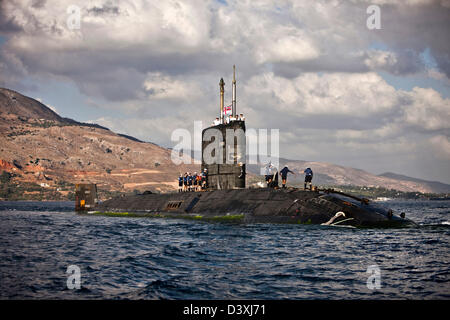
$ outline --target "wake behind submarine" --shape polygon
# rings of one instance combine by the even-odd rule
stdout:
[[[158,194],[147,192],[137,195],[116,197],[95,206],[95,210],[90,213],[118,216],[131,216],[177,218],[211,221],[224,221],[248,223],[271,223],[312,224],[354,227],[402,227],[416,225],[413,221],[397,215],[391,210],[369,200],[329,189],[323,190],[318,189],[306,190],[295,188],[280,189],[276,188],[246,188],[246,153],[245,120],[236,114],[236,89],[235,70],[233,70],[232,95],[231,110],[224,108],[224,80],[220,79],[220,116],[213,125],[202,131],[202,158],[201,171],[207,170],[206,182],[207,188],[201,192],[189,192]],[[79,202],[84,201],[82,192],[78,192],[76,202],[80,210]],[[230,117],[225,119],[230,111]]]

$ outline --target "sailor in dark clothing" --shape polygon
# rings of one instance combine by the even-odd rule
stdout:
[[[193,176],[193,191],[197,191],[197,172],[195,172]]]
[[[193,178],[191,174],[192,173],[188,173],[188,191],[192,191],[192,186]]]
[[[178,192],[182,192],[183,190],[183,176],[181,173],[179,177],[178,176],[178,181],[179,185]]]
[[[269,185],[270,188],[274,188],[278,189],[279,185],[277,184],[279,183],[278,180],[278,172],[275,168],[273,171],[275,172],[271,177],[271,179]]]
[[[202,189],[207,189],[207,180],[208,172],[206,168],[205,168],[202,173]]]
[[[289,170],[287,166],[285,166],[280,172],[282,180],[282,188],[286,188],[287,176],[287,175],[289,172],[293,174],[296,174],[293,171]]]
[[[304,188],[306,191],[307,185],[308,183],[310,187],[310,190],[312,190],[312,185],[313,171],[312,172],[311,168],[308,168],[304,170],[305,175],[305,179]]]
[[[188,175],[186,172],[183,178],[183,191],[186,192],[188,187]]]
[[[196,191],[201,191],[201,178],[202,180],[201,174],[198,174],[196,180],[197,182],[197,186]]]

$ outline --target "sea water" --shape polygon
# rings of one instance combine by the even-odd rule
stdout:
[[[392,229],[362,229],[309,225],[253,224],[214,223],[157,218],[135,218],[82,215],[74,213],[74,202],[0,202],[0,299],[450,299],[450,201],[389,201],[382,203],[397,212],[405,212],[407,217],[418,223],[418,227]]]

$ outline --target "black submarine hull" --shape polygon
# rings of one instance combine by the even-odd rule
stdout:
[[[337,192],[327,191],[310,191],[293,188],[283,189],[259,188],[261,189],[238,189],[218,190],[199,192],[188,192],[165,194],[155,194],[151,193],[113,198],[97,205],[95,213],[99,214],[114,215],[140,216],[195,219],[209,221],[232,221],[246,223],[278,223],[301,224],[317,224],[339,226],[366,227],[401,227],[415,225],[413,221],[396,215],[389,209],[367,200]]]

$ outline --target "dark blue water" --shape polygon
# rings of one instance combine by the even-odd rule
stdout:
[[[405,211],[408,217],[419,223],[420,227],[403,229],[355,229],[306,225],[280,225],[264,224],[242,225],[149,218],[124,218],[78,215],[73,212],[73,202],[0,202],[0,298],[65,299],[245,299],[450,299],[450,257],[449,242],[450,201],[391,201],[384,204],[398,211]],[[81,272],[81,290],[67,289],[68,265],[77,265]],[[380,271],[380,289],[367,288],[367,267],[376,264]]]

